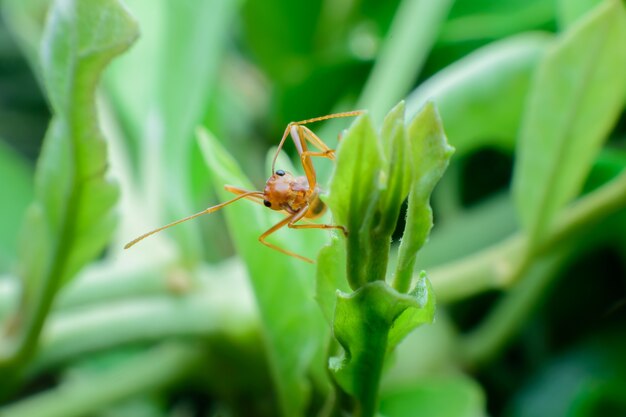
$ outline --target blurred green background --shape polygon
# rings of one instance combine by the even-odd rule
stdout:
[[[194,137],[197,125],[208,129],[244,172],[231,183],[261,189],[268,175],[267,160],[289,122],[346,110],[367,109],[377,123],[399,100],[407,100],[407,117],[412,117],[428,98],[437,104],[450,142],[457,150],[445,176],[432,197],[435,225],[429,244],[419,254],[418,267],[428,271],[439,300],[436,322],[415,332],[400,347],[390,363],[381,388],[381,414],[387,416],[626,416],[626,192],[623,186],[608,188],[626,166],[626,20],[623,0],[413,0],[207,1],[125,0],[141,31],[138,40],[104,71],[97,93],[99,123],[109,147],[109,174],[120,186],[116,228],[105,250],[60,289],[43,330],[38,351],[23,364],[27,371],[4,391],[0,415],[173,416],[279,415],[274,385],[280,380],[268,356],[282,352],[263,343],[273,313],[298,321],[319,314],[313,301],[315,269],[290,259],[274,263],[261,257],[255,231],[274,218],[229,209],[181,226],[124,252],[123,244],[143,232],[221,201],[225,198]],[[0,324],[10,329],[21,300],[19,235],[28,205],[35,197],[35,166],[52,112],[39,54],[49,0],[3,0],[0,33]],[[307,353],[306,378],[315,387],[307,390],[303,415],[323,415],[325,370],[313,353]],[[327,239],[324,232],[281,231],[282,241],[314,257]],[[349,121],[316,125],[315,131],[333,147]],[[280,295],[280,287],[297,280],[309,305]],[[576,198],[596,203],[595,210],[579,216],[565,206]],[[329,334],[304,321],[302,338]],[[326,181],[333,164],[319,162],[320,177]],[[293,350],[307,349],[302,345],[284,335]],[[277,311],[263,310],[271,296]],[[70,396],[62,397],[58,389],[66,384]]]

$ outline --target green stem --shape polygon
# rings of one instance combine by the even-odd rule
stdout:
[[[149,352],[96,375],[67,382],[53,389],[0,409],[0,417],[68,417],[90,415],[108,406],[144,392],[150,392],[162,389],[175,383],[198,369],[202,353],[198,348],[176,344],[165,344]]]
[[[195,292],[185,296],[160,296],[129,299],[81,309],[80,316],[72,312],[53,315],[47,330],[42,336],[40,350],[28,372],[34,374],[55,364],[83,354],[131,343],[154,341],[175,337],[205,337],[218,334],[225,334],[232,338],[247,338],[253,336],[258,325],[249,299],[245,297],[238,299],[224,296],[226,291],[215,288],[207,289],[200,292]]]
[[[403,0],[397,10],[387,36],[359,100],[357,108],[366,108],[375,120],[381,120],[384,114],[399,100],[406,95],[416,80],[454,0],[441,0],[437,1],[423,0]]]
[[[463,340],[460,350],[463,354],[463,361],[473,366],[479,366],[497,354],[506,344],[509,339],[516,333],[526,317],[530,315],[549,285],[556,276],[556,271],[571,252],[571,237],[585,229],[592,223],[623,207],[626,202],[626,173],[617,178],[579,201],[568,210],[556,224],[545,244],[538,247],[537,253],[522,248],[523,260],[519,266],[511,275],[511,282],[520,281],[496,306],[482,323]]]
[[[556,276],[557,269],[561,267],[569,252],[568,250],[557,250],[552,254],[534,262],[518,285],[505,295],[476,329],[462,339],[459,349],[463,362],[472,366],[479,366],[495,356],[518,331],[521,326],[525,323],[524,319],[530,315]]]
[[[517,233],[503,242],[472,255],[430,271],[429,275],[440,302],[451,302],[462,299],[489,289],[506,288],[517,282],[534,261],[535,257],[528,257],[528,241],[522,233]],[[581,198],[564,211],[541,244],[532,256],[539,256],[550,253],[574,236],[608,215],[626,206],[626,173],[623,173],[605,185]]]
[[[359,361],[363,366],[359,372],[362,384],[358,386],[359,391],[357,395],[358,400],[354,415],[357,417],[372,417],[376,416],[378,408],[379,389],[386,353],[388,335],[375,332],[370,340],[371,344],[371,348],[366,353],[367,357]],[[364,331],[367,332],[367,323],[363,323]]]

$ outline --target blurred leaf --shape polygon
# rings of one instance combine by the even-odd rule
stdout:
[[[223,210],[238,253],[245,260],[261,318],[265,345],[282,416],[298,416],[303,414],[308,402],[308,385],[306,379],[306,372],[316,352],[325,347],[325,325],[323,317],[313,298],[314,290],[313,276],[314,268],[310,265],[263,246],[258,240],[259,236],[282,218],[261,205],[242,200]],[[199,133],[199,142],[216,188],[220,189],[218,195],[224,200],[234,197],[222,189],[224,184],[232,184],[250,189],[250,183],[236,163],[226,152],[215,138],[202,129]],[[300,247],[306,235],[288,229],[284,234],[278,233],[269,237],[271,241],[284,248]]]
[[[501,38],[521,32],[532,30],[547,28],[553,24],[555,12],[554,2],[543,0],[508,0],[496,2],[491,1],[481,2],[456,1],[452,10],[451,17],[444,26],[440,38],[440,42],[456,42],[460,43],[475,40],[484,40]]]
[[[407,113],[409,117],[415,115],[428,100],[434,101],[446,126],[446,134],[459,156],[463,156],[477,148],[491,145],[507,149],[513,148],[519,127],[523,107],[529,87],[531,75],[550,37],[542,34],[525,34],[495,42],[476,51],[440,71],[417,88],[407,99]]]
[[[188,213],[192,204],[190,169],[192,146],[195,127],[201,123],[209,102],[213,98],[217,76],[236,12],[240,3],[238,0],[216,0],[199,2],[194,0],[166,1],[165,11],[167,18],[165,28],[165,36],[159,47],[165,46],[160,67],[163,71],[157,85],[158,93],[156,104],[163,119],[164,163],[167,168],[167,175],[165,179],[166,201],[172,211],[177,215]],[[199,229],[190,224],[179,228],[181,248],[187,258],[198,260],[203,242],[200,238]],[[213,242],[209,241],[209,246],[215,246]],[[210,186],[207,180],[204,186]]]
[[[520,136],[513,185],[518,210],[524,227],[529,234],[532,242],[536,242],[551,224],[557,212],[578,193],[603,140],[605,140],[623,105],[626,89],[626,47],[626,12],[620,0],[607,0],[604,4],[568,30],[555,44],[546,55],[540,65],[533,81]]]
[[[588,12],[592,10],[600,4],[603,0],[557,0],[558,10],[558,14],[557,14],[559,26],[564,29],[571,25]]]
[[[2,196],[3,202],[0,206],[0,242],[0,272],[5,272],[9,270],[16,257],[18,236],[20,224],[20,220],[24,216],[26,209],[33,198],[32,169],[21,157],[0,140],[0,178],[11,179],[3,182]]]
[[[378,382],[381,376],[382,367],[386,354],[394,349],[397,343],[412,330],[422,324],[432,322],[435,307],[434,296],[427,278],[423,274],[416,287],[410,294],[400,294],[383,282],[378,281],[366,284],[351,294],[339,292],[337,296],[337,302],[333,327],[335,336],[343,348],[343,356],[330,358],[330,368],[342,389],[356,397],[360,409],[369,410],[376,405]],[[362,415],[369,415],[365,410]]]
[[[193,145],[193,129],[200,124],[213,94],[229,31],[240,1],[216,0],[198,2],[190,0],[175,1],[134,0],[129,3],[140,19],[145,37],[138,44],[139,48],[115,63],[107,85],[120,111],[121,118],[127,126],[131,138],[138,142],[136,150],[144,182],[141,186],[150,193],[146,198],[153,217],[160,218],[166,210],[168,217],[181,217],[191,211],[193,199],[192,192],[191,163],[202,158],[192,159]],[[200,258],[203,245],[198,227],[185,224],[172,231],[181,244],[181,253],[189,261],[196,261]],[[214,241],[207,241],[209,248],[218,246]],[[146,65],[153,66],[152,70],[146,71]]]
[[[24,331],[21,348],[32,349],[57,290],[87,263],[100,254],[114,229],[115,217],[112,210],[118,198],[118,188],[106,179],[107,161],[106,146],[99,130],[94,97],[96,86],[101,72],[111,59],[128,48],[137,36],[136,24],[116,0],[89,0],[73,1],[56,1],[50,12],[42,46],[42,64],[43,76],[55,114],[47,134],[36,172],[35,201],[30,208],[22,235],[20,258],[21,272],[25,287],[22,308]]]
[[[426,241],[432,227],[432,210],[430,206],[430,196],[435,186],[442,176],[454,151],[452,147],[448,145],[441,121],[434,105],[429,101],[410,123],[407,130],[410,148],[409,152],[412,171],[411,191],[409,195],[405,229],[399,249],[398,260],[393,280],[395,288],[401,292],[406,292],[410,283],[415,263],[417,253]]]
[[[411,417],[415,416],[426,417],[481,417],[486,415],[484,394],[478,384],[466,377],[453,377],[439,378],[424,380],[402,389],[386,394],[381,398],[380,411],[384,417]]]
[[[373,119],[378,122],[394,103],[404,98],[416,80],[428,55],[431,50],[441,26],[447,16],[453,1],[449,0],[430,1],[426,0],[401,0],[383,45],[361,94],[357,107],[367,109]]]
[[[106,91],[111,98],[120,121],[123,125],[129,147],[136,146],[146,136],[150,137],[153,126],[148,119],[148,114],[153,108],[159,82],[159,76],[163,70],[160,65],[164,51],[162,39],[165,35],[165,6],[163,0],[129,0],[128,7],[136,18],[142,34],[129,52],[112,63],[106,73],[103,81]],[[148,63],[155,68],[150,71],[145,71]],[[144,152],[140,155],[145,159],[152,154]],[[132,149],[135,153],[143,151],[140,149]]]
[[[346,257],[344,244],[336,237],[331,240],[330,245],[324,247],[320,252],[317,260],[318,264],[316,280],[316,299],[328,323],[332,325],[336,302],[336,294],[337,290],[345,292],[349,292],[349,287],[344,277],[346,269],[345,261]]]
[[[570,417],[623,416],[626,412],[626,401],[623,394],[626,387],[626,365],[623,359],[623,353],[626,348],[626,341],[622,331],[591,335],[586,341],[565,352],[561,352],[548,361],[531,376],[509,404],[507,416],[518,417],[562,416]]]
[[[46,391],[41,392],[2,408],[0,412],[3,417],[70,417],[91,416],[109,406],[146,393],[159,392],[174,385],[195,372],[202,364],[203,350],[189,344],[162,343],[139,356],[130,358],[113,367],[96,372],[89,378],[78,378],[64,382]]]
[[[45,20],[51,1],[52,0],[5,0],[0,5],[2,8],[3,22],[6,23],[11,32],[17,41],[39,81],[41,82],[41,66],[39,58],[39,49],[41,42]]]

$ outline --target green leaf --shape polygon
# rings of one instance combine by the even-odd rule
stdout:
[[[486,415],[486,407],[484,395],[478,383],[466,377],[461,376],[429,378],[386,394],[381,398],[380,413],[386,417],[411,417],[415,416],[426,417],[480,417]]]
[[[413,330],[420,325],[426,323],[431,323],[434,317],[436,304],[435,297],[431,284],[424,271],[422,271],[414,287],[407,295],[416,300],[420,308],[410,308],[405,310],[395,321],[389,333],[387,352],[390,352]]]
[[[377,390],[385,357],[407,333],[422,324],[432,322],[434,315],[434,295],[424,274],[413,292],[402,295],[381,281],[369,283],[350,294],[338,292],[334,323],[333,327],[335,336],[343,348],[343,355],[330,359],[330,368],[342,389],[356,398],[362,415],[369,415],[376,406]]]
[[[353,289],[357,289],[370,280],[385,279],[379,276],[370,277],[363,261],[369,256],[377,256],[371,252],[370,230],[374,221],[374,216],[380,195],[381,171],[383,167],[382,149],[376,132],[369,117],[365,115],[358,118],[350,128],[341,142],[337,154],[337,162],[335,171],[331,180],[330,191],[327,202],[333,213],[335,223],[346,227],[349,234],[347,240],[347,260],[348,282]]]
[[[314,300],[314,267],[297,259],[292,258],[264,246],[258,240],[260,235],[284,217],[260,205],[247,201],[241,201],[227,207],[223,211],[238,253],[247,265],[263,328],[262,332],[282,416],[303,416],[308,399],[309,385],[306,379],[307,370],[316,353],[325,348],[325,338],[326,326],[322,315]],[[223,190],[224,183],[252,189],[250,183],[236,163],[213,136],[203,130],[199,130],[199,142],[219,196],[224,201],[234,196]],[[269,237],[269,241],[284,248],[304,247],[307,234],[296,230],[285,230]]]
[[[401,292],[406,292],[410,286],[411,278],[416,259],[416,254],[426,241],[432,227],[432,210],[429,203],[431,193],[447,167],[454,150],[448,143],[439,116],[435,107],[432,103],[427,103],[422,110],[410,123],[408,130],[410,162],[413,167],[411,189],[409,196],[405,229],[399,249],[398,261],[393,282],[394,288]]]
[[[532,242],[539,240],[552,223],[559,210],[579,192],[597,153],[623,107],[626,90],[626,47],[626,13],[620,0],[608,0],[572,27],[556,42],[543,59],[533,81],[521,130],[515,167],[513,186],[517,207],[522,223]]]
[[[405,106],[404,102],[400,102],[389,113],[384,120],[380,135],[383,163],[383,168],[380,173],[380,179],[379,183],[380,193],[372,218],[372,224],[367,226],[368,234],[364,238],[369,242],[368,257],[361,260],[371,279],[384,279],[387,271],[388,257],[391,246],[391,237],[397,225],[401,207],[409,192],[412,178],[410,174],[412,170],[408,140],[404,122],[405,118],[404,114]]]
[[[23,217],[27,208],[33,197],[32,175],[32,167],[7,145],[0,141],[0,178],[12,179],[3,183],[3,202],[0,206],[0,242],[0,271],[6,272],[11,268],[16,256],[20,221]]]
[[[20,258],[21,272],[25,286],[22,310],[24,327],[19,349],[32,349],[56,293],[61,286],[75,275],[77,271],[100,254],[114,230],[115,220],[113,209],[118,197],[118,189],[106,178],[107,164],[106,146],[99,129],[95,100],[95,90],[101,72],[111,59],[128,48],[137,36],[137,29],[134,21],[117,1],[111,0],[56,1],[51,9],[44,34],[41,53],[43,77],[53,109],[54,116],[46,136],[36,173],[35,201],[30,208],[22,235]]]
[[[456,149],[458,155],[463,156],[481,147],[495,146],[509,150],[513,149],[532,73],[543,51],[551,38],[543,34],[523,34],[492,43],[479,49],[438,72],[418,87],[407,99],[407,113],[409,117],[415,116],[428,100],[434,101],[446,126],[446,133],[450,142]]]
[[[409,192],[412,179],[411,175],[412,171],[409,146],[405,126],[405,103],[401,102],[388,113],[384,120],[380,135],[382,142],[385,169],[383,173],[384,183],[384,192],[381,196],[379,211],[383,214],[378,227],[380,235],[391,235],[396,226],[400,208]]]

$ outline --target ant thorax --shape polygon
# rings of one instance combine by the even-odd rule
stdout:
[[[264,205],[271,209],[280,211],[283,210],[289,213],[294,213],[298,211],[307,204],[309,197],[309,185],[306,176],[295,176],[283,170],[277,170],[267,181],[264,190]]]

